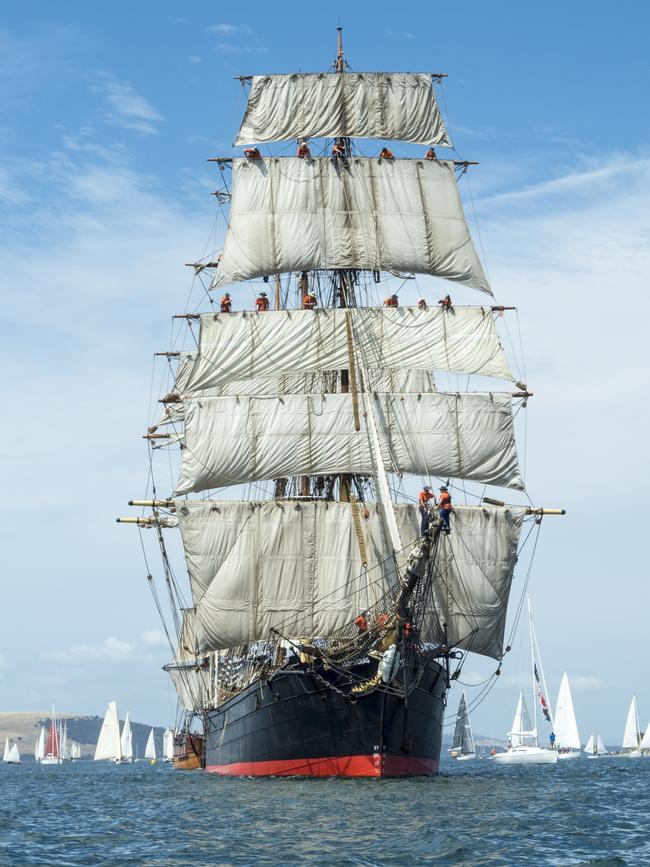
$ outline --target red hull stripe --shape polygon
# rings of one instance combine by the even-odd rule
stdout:
[[[206,772],[229,776],[295,776],[318,777],[376,777],[429,775],[437,773],[438,763],[429,758],[423,758],[371,755],[328,757],[323,758],[231,763],[226,765],[209,765],[205,767]]]

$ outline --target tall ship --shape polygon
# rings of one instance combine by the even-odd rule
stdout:
[[[177,766],[225,775],[395,777],[437,773],[447,692],[470,652],[492,658],[500,671],[510,587],[521,544],[551,511],[527,501],[515,440],[515,415],[524,411],[530,395],[522,374],[513,374],[496,326],[514,308],[497,305],[466,223],[457,183],[471,162],[443,158],[438,151],[453,147],[436,99],[443,74],[352,72],[346,62],[339,28],[337,57],[328,73],[241,76],[248,103],[234,144],[240,156],[213,157],[221,185],[214,195],[227,227],[209,255],[191,264],[195,291],[185,312],[175,314],[171,346],[156,355],[163,369],[159,406],[146,434],[150,474],[146,498],[129,502],[141,512],[118,520],[138,525],[145,552],[151,540],[163,558],[160,577],[146,573],[172,645],[167,671],[177,690],[183,717],[175,726]],[[443,281],[416,282],[424,274],[478,290],[487,301],[481,305],[455,306]],[[426,289],[429,298],[404,306],[398,296]],[[417,156],[394,156],[387,146],[417,149]],[[190,587],[178,567],[179,532]],[[523,505],[505,503],[505,490]],[[442,287],[441,303],[430,297]]]

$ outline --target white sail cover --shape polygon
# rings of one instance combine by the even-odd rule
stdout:
[[[145,751],[145,758],[152,760],[156,760],[156,752],[154,731],[152,727],[146,744]]]
[[[448,311],[441,308],[422,310],[411,307],[298,310],[286,310],[208,315],[202,315],[198,352],[180,360],[175,393],[187,394],[240,381],[271,379],[284,374],[336,371],[349,368],[347,319],[352,329],[357,367],[372,370],[370,387],[374,390],[388,391],[373,371],[401,371],[401,378],[395,380],[394,387],[405,386],[402,390],[414,392],[416,383],[408,379],[409,371],[436,371],[483,375],[509,380],[513,380],[490,308],[467,306]],[[235,394],[249,394],[253,391],[234,390]]]
[[[453,147],[437,105],[430,73],[421,73],[335,72],[253,76],[246,111],[234,146],[304,138],[336,138],[341,137],[395,140]]]
[[[390,560],[386,560],[389,543],[377,504],[357,505],[319,501],[296,504],[283,502],[193,501],[175,500],[197,618],[196,633],[200,651],[204,652],[269,638],[272,627],[291,637],[323,637],[354,619],[357,614],[375,603],[395,580]],[[441,542],[444,578],[438,577],[434,599],[440,620],[447,623],[449,639],[478,653],[499,657],[502,653],[502,636],[523,510],[455,507],[452,514],[452,534]],[[404,549],[397,557],[401,566],[410,552],[410,544],[419,534],[420,516],[416,505],[395,505],[396,522]],[[360,520],[368,567],[363,569],[352,509],[360,509]],[[452,558],[459,558],[460,568],[451,567]],[[463,608],[469,590],[472,600]]]
[[[132,760],[133,758],[132,731],[130,721],[130,716],[129,711],[127,711],[121,736],[121,750],[122,758],[126,760]]]
[[[45,731],[45,727],[41,726],[38,738],[36,742],[34,756],[36,761],[40,761],[44,757],[45,753],[45,740],[46,736]]]
[[[323,158],[309,160],[291,158],[235,159],[233,163],[233,184],[228,231],[213,282],[213,288],[271,274],[320,269],[353,269],[430,274],[492,293],[472,241],[463,210],[452,162],[411,159],[380,160],[354,157],[344,162]]]
[[[104,760],[118,760],[122,758],[119,718],[117,706],[117,702],[113,701],[108,704],[107,709],[97,743],[94,758],[95,761]]]
[[[626,721],[622,745],[623,749],[637,750],[639,746],[640,734],[639,730],[638,713],[636,695],[634,694],[630,704]]]
[[[176,494],[295,475],[353,473],[370,476],[376,472],[366,421],[362,418],[359,432],[354,429],[353,405],[349,393],[276,397],[253,397],[193,398],[185,401],[185,436]],[[381,453],[386,471],[472,480],[522,490],[523,484],[516,451],[510,395],[502,394],[434,394],[418,395],[375,394],[369,399],[379,429]]]
[[[579,750],[581,745],[567,672],[565,672],[562,679],[558,695],[554,720],[554,729],[556,737],[556,746],[561,749]]]
[[[174,755],[174,733],[170,729],[166,729],[163,735],[163,760],[167,762],[173,761]]]
[[[523,692],[520,692],[517,706],[513,722],[512,729],[508,734],[513,747],[520,746],[537,746],[537,731],[533,726],[530,714]]]

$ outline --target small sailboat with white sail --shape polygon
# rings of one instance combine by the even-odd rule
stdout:
[[[132,731],[130,721],[130,712],[127,711],[121,735],[121,747],[122,761],[126,763],[133,763],[133,754]]]
[[[622,749],[623,754],[631,758],[636,758],[642,755],[640,747],[641,741],[641,734],[639,728],[638,712],[636,695],[634,693],[629,707],[623,736]]]
[[[45,754],[45,743],[46,735],[44,726],[41,726],[39,734],[35,746],[34,757],[36,762],[41,762]]]
[[[149,736],[147,742],[145,750],[145,758],[149,760],[151,765],[155,765],[157,762],[156,748],[155,745],[154,730],[155,729],[151,728]]]
[[[6,737],[3,756],[3,762],[7,764],[20,764],[21,760],[18,745],[15,743],[11,744],[9,737]]]
[[[41,764],[46,766],[62,764],[61,739],[60,725],[56,717],[54,706],[53,705],[50,724],[44,748],[44,753],[40,761]]]
[[[595,732],[590,735],[590,737],[585,746],[584,751],[588,758],[597,758],[601,756],[609,755],[609,754],[605,746],[599,733]]]
[[[579,758],[581,754],[581,745],[568,677],[566,671],[562,679],[556,705],[554,720],[554,730],[556,737],[555,746],[560,760]]]
[[[533,715],[532,721],[523,691],[520,692],[512,728],[508,734],[509,742],[507,751],[494,755],[494,761],[500,764],[556,764],[558,757],[557,750],[540,747],[538,741],[537,716],[537,701],[539,701],[544,719],[553,726],[552,716],[546,699],[547,691],[534,629],[530,601],[528,597],[529,635],[531,656]],[[539,661],[539,672],[537,665]]]
[[[465,693],[463,691],[459,704],[451,750],[451,758],[460,761],[470,760],[476,758],[476,754],[473,734],[467,706]]]
[[[174,732],[168,728],[165,731],[163,737],[163,763],[169,763],[173,762],[174,756]]]
[[[94,757],[94,761],[112,761],[119,764],[122,760],[122,755],[119,716],[116,701],[111,701],[108,705],[96,746]]]

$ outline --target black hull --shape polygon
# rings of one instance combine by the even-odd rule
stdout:
[[[407,699],[379,689],[354,701],[329,687],[317,676],[326,677],[326,672],[297,668],[279,670],[270,683],[256,683],[205,715],[205,771],[232,776],[397,777],[435,774],[438,770],[446,689],[445,669],[431,660]]]

